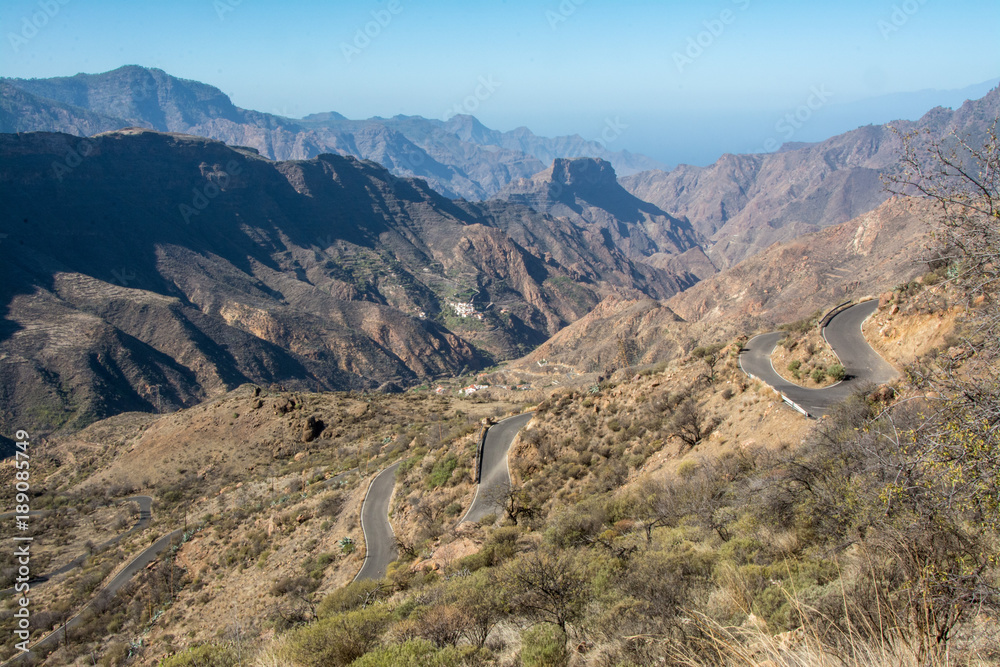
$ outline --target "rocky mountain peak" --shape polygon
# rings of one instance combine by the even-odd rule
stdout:
[[[481,145],[499,145],[500,141],[499,133],[486,127],[474,116],[466,114],[455,114],[444,124],[444,128],[463,141],[470,142]]]
[[[581,186],[588,189],[599,188],[620,188],[615,171],[611,163],[599,158],[556,158],[550,170],[538,175],[561,185],[573,187]]]

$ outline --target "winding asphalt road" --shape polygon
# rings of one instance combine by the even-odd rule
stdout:
[[[151,521],[151,514],[152,498],[148,496],[135,496],[122,499],[122,502],[136,501],[140,508],[138,520],[131,529],[107,541],[96,547],[94,551],[101,551],[116,544],[126,537],[134,533],[145,529]],[[83,564],[87,558],[89,554],[83,554],[59,568],[27,581],[30,585],[34,585],[46,582],[51,578],[67,572]],[[12,594],[16,591],[13,587],[0,591],[0,596]]]
[[[388,517],[389,504],[395,482],[395,473],[402,461],[398,461],[383,470],[375,476],[370,484],[361,508],[361,522],[366,548],[365,559],[354,581],[365,579],[380,579],[384,577],[389,563],[396,559],[398,555],[394,532]]]
[[[31,656],[39,657],[56,648],[63,639],[66,632],[70,632],[83,621],[83,614],[100,598],[110,599],[129,581],[140,571],[156,559],[171,543],[175,539],[179,539],[183,533],[183,529],[178,529],[162,537],[142,552],[131,561],[117,574],[82,608],[62,626],[53,631],[31,646],[29,651],[16,656],[3,664],[3,667],[21,664]]]
[[[32,645],[27,653],[22,653],[4,663],[3,666],[22,664],[31,657],[37,658],[56,648],[64,635],[82,622],[83,614],[101,597],[108,599],[112,597],[140,571],[156,559],[171,543],[174,539],[179,539],[183,534],[183,529],[178,529],[162,537],[141,552],[108,582],[100,591],[60,628],[50,633]],[[135,496],[123,500],[139,502],[140,508],[140,516],[136,524],[129,530],[101,545],[101,549],[114,544],[136,531],[145,529],[151,521],[152,498],[145,496]],[[86,556],[81,556],[68,564],[29,583],[39,583],[51,577],[68,571],[78,566],[85,560]]]
[[[395,481],[395,473],[401,462],[396,462],[379,473],[370,484],[361,508],[361,521],[366,547],[365,560],[354,581],[365,579],[379,579],[385,576],[388,564],[398,557],[395,535],[388,517],[389,504]],[[511,484],[506,454],[518,431],[534,416],[530,412],[503,420],[488,429],[484,445],[481,479],[474,499],[468,511],[459,523],[467,521],[478,521],[487,515],[498,511],[491,498],[495,489]]]
[[[483,459],[481,469],[481,479],[471,506],[459,523],[468,521],[477,522],[489,514],[497,512],[495,500],[498,489],[510,485],[511,482],[507,460],[508,451],[515,436],[533,417],[535,413],[529,412],[502,421],[490,427],[487,433],[483,449]]]
[[[834,316],[823,330],[823,335],[845,368],[846,375],[844,380],[830,387],[819,389],[806,389],[784,379],[775,371],[771,362],[771,355],[778,342],[787,335],[783,332],[772,332],[756,336],[747,343],[739,358],[740,367],[747,374],[759,378],[802,408],[812,417],[822,416],[833,406],[844,400],[862,383],[882,384],[893,379],[898,374],[867,342],[861,330],[862,323],[878,309],[878,301],[870,300],[846,309]]]

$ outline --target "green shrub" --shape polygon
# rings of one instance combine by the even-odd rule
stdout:
[[[115,642],[110,644],[100,662],[101,667],[116,667],[124,664],[129,655],[129,644],[125,642]]]
[[[789,362],[787,367],[790,371],[794,372],[798,370],[801,366],[801,361],[796,359]]]
[[[445,484],[451,477],[458,464],[458,459],[454,454],[450,454],[439,461],[435,463],[425,482],[429,491]]]
[[[288,643],[292,656],[297,662],[305,667],[322,667],[348,665],[375,647],[391,619],[391,611],[384,605],[376,605],[327,617],[309,626],[293,632]]]
[[[352,667],[457,667],[486,660],[489,656],[473,647],[467,646],[459,648],[451,647],[436,649],[432,643],[423,639],[413,639],[400,644],[391,644],[372,651],[352,663]]]
[[[693,357],[701,359],[712,357],[725,347],[725,344],[721,343],[716,343],[711,345],[695,348],[691,353]]]
[[[528,629],[522,634],[521,660],[524,667],[561,667],[567,664],[569,657],[566,647],[567,638],[565,632],[555,624],[543,623]]]
[[[821,368],[817,368],[812,372],[811,376],[814,381],[818,383],[822,382],[826,376],[826,370]]]
[[[545,533],[545,539],[552,544],[561,548],[568,548],[583,545],[592,542],[594,537],[603,532],[607,519],[605,504],[601,498],[591,498],[583,501],[558,513],[550,519],[548,528]]]
[[[422,457],[421,455],[414,455],[402,461],[397,470],[397,478],[402,478],[418,463]]]
[[[816,310],[811,316],[792,323],[780,325],[778,328],[781,330],[802,333],[804,333],[817,324],[823,313],[822,310]]]
[[[687,458],[682,460],[678,465],[676,473],[681,479],[689,480],[700,470],[700,463],[694,459]]]
[[[482,551],[463,557],[457,561],[457,568],[460,570],[467,570],[470,572],[475,572],[489,565],[488,556]]]
[[[356,609],[364,604],[383,599],[389,595],[389,591],[384,581],[374,580],[359,580],[335,590],[323,599],[317,610],[317,614],[320,618]]]
[[[845,370],[844,366],[838,363],[835,363],[828,367],[826,371],[826,374],[836,381],[840,381],[844,379],[845,375]]]
[[[487,565],[497,565],[514,556],[517,551],[517,541],[521,531],[515,526],[503,526],[493,531],[487,539],[480,553],[484,555]]]

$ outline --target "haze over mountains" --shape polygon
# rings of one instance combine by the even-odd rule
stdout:
[[[540,138],[526,129],[497,133],[464,114],[445,121],[408,117],[351,121],[333,112],[295,120],[239,108],[213,86],[171,77],[163,72],[129,65],[109,73],[42,80],[0,80],[0,131],[0,155],[2,299],[7,311],[0,332],[0,391],[10,408],[4,415],[44,426],[79,425],[126,410],[163,410],[189,405],[248,381],[326,390],[397,388],[523,356],[609,298],[647,304],[675,297],[663,318],[647,316],[643,336],[663,348],[679,341],[661,334],[673,321],[699,319],[716,309],[746,307],[748,294],[767,301],[781,274],[799,276],[800,305],[811,301],[805,291],[835,299],[846,275],[830,284],[768,258],[808,265],[812,244],[846,249],[845,231],[807,236],[800,252],[776,251],[743,265],[773,244],[855,220],[888,200],[879,177],[898,164],[899,132],[922,131],[921,141],[944,139],[951,131],[979,136],[1000,111],[1000,88],[955,110],[935,109],[917,121],[864,127],[816,144],[786,146],[774,155],[727,155],[711,166],[639,171],[657,165],[643,156],[612,152],[578,137]],[[579,326],[606,331],[601,341],[561,334],[544,348],[552,358],[612,349],[618,306],[609,301]],[[910,269],[911,256],[892,264],[885,248],[855,257],[857,275],[902,276]],[[882,238],[909,252],[885,224],[911,230],[910,218],[881,210]],[[830,273],[835,258],[826,254],[817,271]]]
[[[851,219],[887,199],[878,175],[893,167],[900,144],[897,132],[928,131],[928,139],[982,127],[1000,109],[1000,92],[995,89],[955,110],[936,108],[917,120],[862,127],[815,144],[789,144],[773,154],[725,155],[707,168],[682,165],[668,172],[650,159],[625,152],[611,153],[599,144],[576,137],[541,138],[522,127],[509,133],[490,130],[469,115],[457,115],[446,121],[407,116],[353,122],[332,111],[296,120],[236,107],[225,94],[210,85],[176,78],[157,70],[130,65],[110,72],[49,79],[0,79],[0,131],[58,131],[81,135],[133,126],[205,136],[230,144],[249,146],[274,159],[307,159],[328,151],[377,161],[396,175],[421,177],[445,197],[533,199],[542,210],[550,210],[534,195],[520,191],[530,187],[523,180],[543,181],[555,158],[592,157],[607,161],[627,191],[677,220],[686,219],[703,240],[698,243],[711,262],[698,257],[678,266],[648,251],[645,262],[702,277],[716,268],[726,268],[776,242]],[[588,205],[590,221],[608,216]]]
[[[469,115],[455,115],[447,120],[427,119],[417,116],[399,116],[389,119],[350,120],[335,112],[311,115],[299,120],[236,107],[222,91],[205,83],[176,78],[160,70],[127,65],[111,72],[45,79],[0,79],[0,132],[51,131],[85,135],[131,126],[210,137],[231,144],[253,147],[269,158],[281,160],[311,158],[323,153],[349,154],[379,162],[399,176],[420,176],[440,192],[451,198],[484,199],[493,195],[512,179],[529,176],[543,169],[556,157],[591,156],[605,158],[623,175],[665,166],[644,156],[609,151],[596,142],[575,135],[553,138],[539,137],[523,126],[507,133],[490,130]]]
[[[706,252],[718,268],[729,267],[777,242],[785,241],[830,225],[842,223],[873,209],[889,197],[879,177],[897,168],[902,134],[917,132],[916,146],[947,138],[952,131],[978,140],[1000,111],[1000,88],[995,88],[980,100],[968,101],[956,110],[935,108],[916,121],[896,121],[887,125],[869,125],[815,144],[790,145],[772,154],[725,155],[713,165],[704,168],[682,165],[670,172],[653,171],[622,178],[622,185],[639,198],[652,203],[678,217],[688,219],[696,231],[708,240]]]

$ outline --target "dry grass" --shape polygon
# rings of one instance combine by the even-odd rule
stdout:
[[[806,622],[795,630],[771,635],[764,623],[751,614],[741,627],[726,626],[699,612],[692,613],[692,621],[701,635],[698,641],[673,647],[669,652],[670,663],[690,667],[885,667],[981,667],[1000,664],[996,657],[996,623],[989,619],[977,619],[973,627],[964,627],[960,637],[946,644],[938,644],[932,636],[922,635],[902,619],[896,619],[889,610],[883,609],[881,615],[892,624],[876,628],[867,622],[848,627],[846,632],[832,630],[836,624],[792,597],[791,601]],[[844,596],[844,608],[852,603]]]

